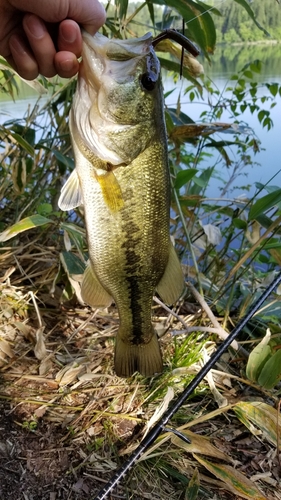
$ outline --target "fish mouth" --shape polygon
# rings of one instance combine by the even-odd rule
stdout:
[[[139,38],[121,39],[113,38],[115,39],[110,39],[97,32],[94,37],[85,31],[82,32],[83,41],[89,49],[93,50],[97,53],[100,53],[103,57],[105,56],[111,60],[124,60],[131,59],[138,56],[142,56],[149,52],[153,39],[152,34],[149,32]]]
[[[148,33],[142,37],[125,40],[110,39],[96,32],[94,37],[84,31],[82,34],[83,38],[82,61],[80,68],[77,91],[73,101],[72,114],[77,133],[83,140],[89,150],[93,151],[99,158],[113,165],[127,165],[146,148],[151,139],[149,128],[153,127],[156,113],[154,111],[161,99],[160,64],[155,54],[152,44],[153,39],[152,34]]]
[[[196,58],[200,53],[197,47],[187,38],[181,33],[173,29],[166,29],[154,38],[150,32],[138,38],[125,39],[110,39],[97,32],[94,37],[85,31],[82,31],[83,45],[83,62],[80,66],[80,76],[91,86],[97,90],[101,84],[101,78],[106,72],[118,82],[123,83],[131,78],[134,74],[139,60],[150,53],[163,39],[170,39],[181,45],[181,46]],[[149,74],[148,81],[143,87],[148,89],[149,82],[154,85],[159,75],[155,68],[150,68],[148,59],[147,69],[146,73]]]
[[[139,38],[121,39],[110,39],[99,33],[93,36],[86,32],[82,32],[83,44],[77,91],[73,101],[72,114],[77,140],[82,141],[87,149],[95,154],[103,161],[115,166],[120,165],[129,165],[140,153],[144,151],[151,141],[151,130],[154,130],[159,106],[163,106],[159,61],[155,54],[154,47],[165,38],[170,38],[174,40],[194,55],[198,55],[198,50],[189,40],[180,33],[173,30],[166,30],[154,38],[150,32]]]
[[[133,38],[124,40],[118,39],[109,39],[97,32],[94,37],[83,30],[82,36],[83,40],[83,62],[80,71],[80,75],[89,83],[94,87],[98,88],[101,83],[101,77],[107,73],[117,81],[122,83],[131,78],[134,74],[139,60],[151,52],[153,38],[150,32],[139,38]]]

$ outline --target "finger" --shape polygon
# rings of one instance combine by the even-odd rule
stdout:
[[[36,15],[45,21],[51,23],[58,23],[67,18],[72,19],[85,28],[90,34],[94,34],[104,23],[106,19],[106,11],[102,4],[97,0],[67,0],[63,1],[53,0],[28,0],[26,10]],[[23,11],[22,3],[24,2],[17,0],[13,0],[13,6]]]
[[[7,57],[8,62],[16,69],[20,76],[28,80],[35,79],[38,75],[39,71],[37,63],[24,37],[16,34],[12,34],[9,40],[9,45],[11,56]]]
[[[81,17],[77,16],[72,18],[81,24],[86,31],[93,35],[97,32],[100,27],[105,23],[106,19],[106,11],[103,5],[97,0],[92,0],[92,2],[88,2],[87,0],[80,0],[83,5],[83,9],[80,9],[81,13]],[[74,1],[70,5],[70,11],[71,11],[72,4],[74,9]],[[72,17],[71,15],[68,17]]]
[[[0,1],[0,54],[6,59],[11,56],[9,44],[9,39],[11,35],[16,33],[20,35],[24,35],[23,29],[21,28],[22,24],[22,17],[23,17],[21,13],[14,12],[10,13],[9,11],[3,12],[1,7],[3,2]]]
[[[71,52],[61,51],[55,55],[54,62],[56,70],[56,71],[60,77],[65,78],[70,78],[76,74],[78,72],[79,68],[79,63],[76,56]]]
[[[51,77],[56,74],[56,70],[54,64],[54,59],[56,51],[53,41],[43,21],[36,16],[32,14],[26,14],[23,19],[23,27],[35,59],[39,68],[39,72],[46,77]]]
[[[77,57],[81,57],[82,45],[82,38],[80,29],[77,23],[71,20],[65,20],[60,23],[59,27],[58,36],[58,47],[59,51],[64,51],[71,52],[77,56]]]

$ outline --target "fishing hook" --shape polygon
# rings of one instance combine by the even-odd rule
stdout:
[[[175,414],[184,403],[188,396],[196,389],[199,384],[213,367],[222,355],[256,312],[257,312],[266,299],[281,282],[281,271],[270,285],[251,307],[246,315],[241,319],[225,341],[222,343],[194,378],[181,393],[171,407],[166,410],[162,417],[148,433],[126,462],[117,470],[111,479],[92,500],[104,500],[107,496],[122,478],[135,463],[142,454],[156,440],[159,435],[167,430],[166,424]]]
[[[197,57],[200,53],[200,52],[196,46],[186,37],[181,33],[174,29],[167,29],[162,32],[153,39],[152,44],[154,47],[161,41],[166,39],[170,39],[176,42],[189,52],[195,57]]]

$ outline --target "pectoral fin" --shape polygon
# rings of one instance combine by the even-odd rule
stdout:
[[[156,289],[158,293],[162,299],[166,304],[172,304],[178,300],[182,294],[184,290],[185,285],[183,273],[180,262],[177,255],[171,242],[170,247],[168,263],[164,273]]]
[[[80,183],[76,169],[74,169],[66,182],[62,188],[58,203],[59,208],[64,211],[68,211],[73,209],[83,204],[81,186],[80,188]]]
[[[111,304],[113,300],[109,293],[103,287],[97,277],[91,265],[89,264],[86,269],[84,273],[82,282],[81,291],[82,299],[91,306],[96,308],[99,307],[103,308],[107,307]]]
[[[112,171],[108,171],[101,175],[96,174],[95,176],[101,188],[104,201],[112,212],[116,212],[120,210],[124,205],[121,189],[117,179]]]

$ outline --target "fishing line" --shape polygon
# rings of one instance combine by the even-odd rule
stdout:
[[[203,16],[207,13],[208,13],[219,7],[228,1],[229,0],[221,0],[221,2],[216,7],[214,6],[211,7],[198,15],[186,22],[186,24],[188,24],[193,21]]]
[[[186,26],[187,25],[191,22],[203,16],[207,13],[211,12],[215,9],[217,9],[222,5],[229,1],[227,0],[220,0],[222,1],[218,2],[218,5],[211,7],[188,21],[185,21]],[[139,21],[135,21],[135,24],[149,28],[156,30],[154,31],[158,31],[162,32],[164,28],[149,25],[145,23],[143,23]],[[172,10],[172,7],[168,6],[166,7],[170,7]],[[136,0],[132,0],[133,2]]]
[[[180,66],[180,79],[182,79],[183,73],[184,56],[184,47],[182,47],[181,55]],[[182,19],[182,33],[184,37],[185,35],[185,21],[186,20]]]
[[[176,413],[212,368],[215,364],[252,317],[260,308],[265,301],[274,290],[281,282],[281,271],[275,279],[264,292],[256,301],[249,310],[247,314],[241,319],[225,341],[220,345],[200,371],[181,393],[169,409],[168,408],[160,420],[149,432],[140,444],[125,463],[117,470],[111,479],[92,500],[105,500],[107,496],[139,458],[154,442],[161,433],[167,431],[176,433],[174,429],[166,429],[166,424]],[[183,438],[177,432],[178,437]]]

